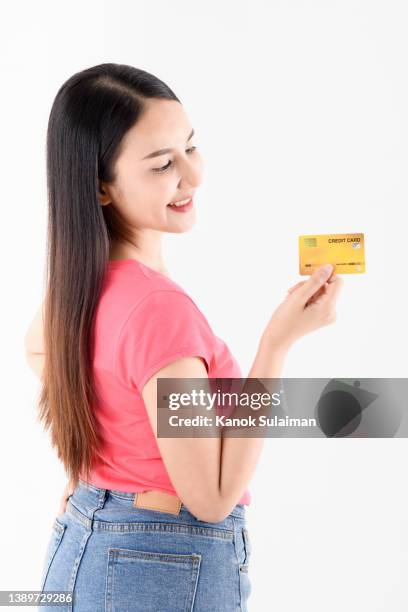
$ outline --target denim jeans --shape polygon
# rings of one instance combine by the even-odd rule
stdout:
[[[43,605],[38,607],[39,612],[53,611],[68,612],[247,612],[247,601],[252,587],[248,571],[251,549],[246,521],[244,505],[238,504],[224,521],[209,524],[194,517],[182,503],[179,515],[132,506],[136,494],[94,487],[81,481],[68,500],[65,513],[55,518],[44,562],[41,589],[45,591],[73,591],[73,602],[57,606]]]

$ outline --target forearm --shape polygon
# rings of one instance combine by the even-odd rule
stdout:
[[[24,341],[27,362],[34,373],[41,379],[43,371],[45,358],[45,351],[43,335],[43,305],[41,305],[30,324],[25,336]]]
[[[238,502],[248,485],[255,471],[264,443],[264,437],[248,437],[244,438],[230,437],[223,437],[220,464],[220,483],[219,487],[220,503],[223,509],[223,514],[228,514]],[[283,365],[287,350],[280,347],[262,338],[254,361],[247,379],[280,378]],[[251,435],[251,431],[248,427],[245,432]],[[251,385],[249,385],[248,393],[251,393]],[[247,384],[245,383],[242,392],[246,389]],[[277,389],[270,390],[271,394]]]
[[[42,377],[45,359],[45,355],[40,353],[32,353],[26,352],[26,358],[27,362],[34,373],[41,379]]]
[[[43,305],[37,311],[33,319],[30,324],[25,336],[25,345],[26,351],[28,355],[35,354],[44,354],[45,349],[44,345],[43,330]]]

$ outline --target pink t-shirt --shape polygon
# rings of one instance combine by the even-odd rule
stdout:
[[[96,310],[93,334],[93,377],[98,400],[93,409],[103,445],[88,482],[102,488],[132,492],[154,489],[177,495],[160,454],[141,393],[145,383],[162,367],[183,356],[203,357],[209,378],[242,378],[241,368],[226,344],[214,334],[207,320],[195,303],[175,281],[136,260],[125,259],[108,262],[101,294]],[[252,496],[247,488],[238,503],[249,504]],[[82,473],[81,479],[86,480]]]

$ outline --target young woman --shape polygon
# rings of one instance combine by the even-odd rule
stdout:
[[[41,378],[40,416],[67,471],[69,483],[61,514],[55,518],[44,564],[41,590],[73,591],[75,601],[62,608],[76,611],[223,612],[246,610],[251,587],[248,571],[251,548],[246,521],[246,506],[252,501],[247,487],[255,470],[263,444],[263,438],[157,438],[156,397],[158,378],[242,378],[242,372],[226,344],[215,335],[197,304],[167,273],[160,242],[164,232],[181,233],[191,229],[195,221],[194,197],[202,179],[203,159],[194,143],[194,130],[180,101],[167,85],[153,75],[131,66],[110,63],[92,67],[73,75],[60,87],[52,107],[47,134],[47,173],[49,204],[47,283],[44,304],[28,332],[26,342],[29,363]],[[264,330],[248,378],[279,378],[287,351],[300,337],[332,322],[341,281],[328,266],[291,288]]]

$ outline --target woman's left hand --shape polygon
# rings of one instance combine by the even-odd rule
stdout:
[[[73,494],[74,488],[74,487],[71,482],[72,481],[69,481],[66,486],[60,501],[59,511],[58,513],[58,517],[65,513],[66,509],[67,500],[69,496]]]

